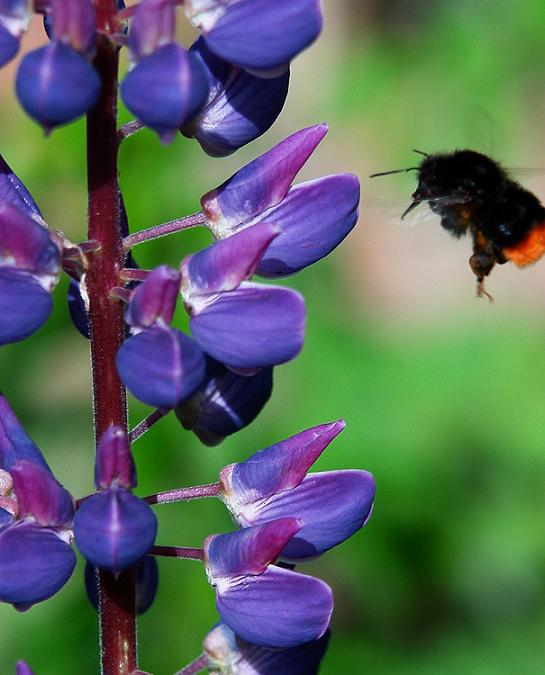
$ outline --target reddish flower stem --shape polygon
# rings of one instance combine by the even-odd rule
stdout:
[[[206,217],[201,211],[197,213],[145,229],[125,237],[123,244],[126,250],[128,250],[141,243],[158,238],[187,229],[207,224]]]
[[[129,434],[129,442],[132,444],[151,428],[154,424],[170,412],[170,409],[166,408],[158,408],[151,413],[137,425],[133,428]]]
[[[210,666],[210,661],[207,655],[204,654],[199,657],[176,673],[173,675],[195,675]]]
[[[200,548],[182,547],[166,546],[153,546],[148,554],[157,556],[183,558],[198,561],[204,561],[204,550]]]
[[[116,353],[124,338],[123,305],[110,297],[110,290],[118,284],[119,272],[123,268],[125,253],[123,247],[120,220],[120,196],[117,175],[117,161],[118,145],[116,124],[117,102],[118,48],[103,35],[116,32],[115,15],[117,11],[115,0],[94,0],[99,31],[104,34],[99,36],[94,66],[102,81],[102,90],[99,100],[87,117],[88,212],[88,239],[99,243],[100,249],[89,257],[90,263],[86,281],[90,304],[91,350],[93,381],[93,405],[96,441],[114,423],[127,430],[126,392],[119,378],[115,364]],[[109,572],[99,572],[99,608],[101,659],[101,672],[105,675],[128,675],[137,668],[135,604],[135,570],[127,570],[115,579]]]
[[[142,499],[149,504],[160,504],[172,502],[185,501],[208,497],[215,497],[219,495],[220,489],[220,482],[206,485],[176,489],[148,496]]]

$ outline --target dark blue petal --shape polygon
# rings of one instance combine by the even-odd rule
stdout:
[[[207,47],[202,37],[189,50],[200,60],[207,73],[209,82],[209,94],[205,107],[194,120],[182,128],[184,135],[195,138],[210,156],[226,156],[255,139],[267,131],[281,112],[288,92],[289,71],[276,78],[266,80],[254,76],[214,55]]]
[[[158,585],[159,575],[157,562],[155,557],[151,556],[145,556],[141,562],[139,562],[136,568],[136,608],[137,614],[142,614],[147,611],[154,601]],[[93,607],[98,611],[99,604],[97,582],[97,568],[86,562],[84,577],[85,575],[85,585],[88,598]]]
[[[101,83],[97,73],[85,58],[69,47],[59,42],[53,42],[46,46],[30,53],[21,62],[16,79],[16,92],[22,106],[30,116],[47,130],[69,122],[81,116],[93,107],[99,95]]]
[[[164,141],[170,141],[177,130],[196,115],[205,102],[208,94],[207,80],[203,67],[196,58],[179,45],[172,43],[159,48],[153,54],[142,59],[127,75],[121,85],[121,94],[126,107],[147,126],[157,132]]]
[[[207,44],[212,51],[225,60],[265,76],[278,73],[278,71],[286,68],[290,60],[314,41],[322,29],[322,18],[319,0],[241,0],[229,6],[210,31],[204,33]]]
[[[267,277],[279,277],[292,274],[318,261],[335,249],[350,232],[357,222],[360,191],[359,182],[356,176],[349,174],[329,176],[299,185],[291,189],[283,201],[266,214],[266,220],[280,227],[281,233],[271,244],[265,253],[256,270],[259,275]]]
[[[303,345],[305,322],[305,308],[303,299],[299,294],[289,289],[244,282],[237,290],[221,294],[191,318],[191,329],[194,337],[203,350],[219,361],[239,369],[250,369],[276,365],[293,359],[300,351]]]
[[[20,341],[30,336],[42,326],[48,318],[52,310],[52,302],[50,294],[28,273],[10,268],[0,268],[0,345]]]
[[[76,513],[74,520],[74,537],[79,550],[92,565],[115,572],[120,571],[136,563],[149,551],[155,540],[157,529],[157,519],[148,504],[123,488],[111,488],[105,491],[92,495],[81,504]]]
[[[60,539],[53,531],[29,522],[20,522],[0,532],[0,601],[26,606],[45,600],[55,594],[70,578],[76,563],[76,557],[70,546]]]
[[[20,40],[14,36],[4,27],[0,25],[0,67],[1,67],[8,63],[18,52]]]
[[[243,376],[236,374],[208,356],[207,378],[193,397],[176,408],[176,415],[186,429],[192,430],[205,445],[216,445],[225,437],[234,433],[248,425],[255,419],[270,397],[273,385],[273,368],[265,368],[251,376]]]
[[[73,323],[82,336],[90,340],[90,327],[89,318],[83,297],[82,297],[79,283],[71,278],[68,290],[68,306],[70,317]]]
[[[134,396],[145,403],[158,407],[173,408],[182,401],[191,396],[203,380],[205,373],[205,361],[202,352],[192,340],[181,332],[171,328],[157,326],[143,331],[127,339],[122,345],[117,356],[117,366],[122,381]]]

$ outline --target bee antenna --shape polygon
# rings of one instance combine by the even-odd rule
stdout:
[[[405,173],[411,171],[418,171],[420,167],[410,167],[404,169],[388,171],[384,172],[375,173],[369,176],[370,178],[400,173]]]
[[[429,154],[425,152],[418,149],[412,149],[412,151],[423,156],[428,157],[429,157]]]

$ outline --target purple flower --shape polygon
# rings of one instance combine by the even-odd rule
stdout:
[[[359,197],[359,180],[351,174],[336,174],[291,187],[295,176],[327,132],[327,125],[317,125],[297,132],[240,170],[220,186],[203,196],[201,203],[210,228],[216,239],[224,239],[256,223],[274,223],[280,234],[270,245],[257,266],[256,273],[266,277],[279,277],[294,273],[316,262],[330,253],[348,234],[357,222]]]
[[[99,491],[83,501],[76,512],[74,519],[74,537],[79,550],[92,565],[109,570],[115,573],[133,565],[146,555],[155,541],[157,526],[156,517],[146,502],[133,495],[131,490],[136,484],[136,473],[126,434],[118,426],[111,426],[102,436],[98,445],[95,469],[95,483]]]
[[[216,591],[216,607],[223,621],[236,633],[245,640],[258,645],[283,648],[292,647],[320,638],[328,627],[333,607],[333,600],[330,588],[323,581],[289,570],[274,566],[273,562],[292,537],[301,529],[301,523],[296,518],[282,518],[271,522],[231,533],[208,537],[204,544],[205,560],[209,581]]]
[[[91,109],[97,100],[100,91],[101,83],[96,72],[85,57],[63,42],[55,40],[48,45],[26,55],[19,67],[16,79],[16,92],[20,102],[27,113],[47,131],[57,126],[73,121]]]
[[[281,112],[288,92],[289,70],[274,79],[259,78],[213,54],[202,37],[190,48],[190,53],[195,55],[205,70],[208,80],[208,97],[204,107],[195,118],[181,128],[182,133],[186,136],[195,138],[210,156],[227,156],[267,131]]]
[[[191,317],[190,324],[193,337],[203,350],[217,360],[236,370],[255,372],[259,368],[273,366],[293,359],[301,351],[304,336],[305,312],[304,302],[300,295],[289,289],[258,284],[244,281],[252,276],[264,253],[278,234],[277,226],[263,223],[242,231],[227,239],[218,242],[182,261],[182,297]]]
[[[151,272],[143,283],[134,290],[127,311],[127,321],[133,328],[134,334],[123,343],[117,355],[117,366],[122,382],[140,401],[159,407],[172,408],[191,396],[204,379],[205,363],[204,355],[194,341],[184,334],[168,325],[172,318],[180,284],[180,274],[166,266],[160,266]]]
[[[25,661],[19,660],[16,665],[16,675],[34,675],[33,672]]]
[[[20,36],[26,31],[31,13],[29,0],[0,0],[0,67],[9,62],[16,54],[19,48]]]
[[[370,473],[360,470],[344,470],[307,474],[308,470],[329,444],[345,427],[344,421],[340,421],[313,427],[256,453],[242,463],[229,465],[222,470],[220,477],[222,497],[235,521],[242,527],[249,527],[285,517],[296,517],[303,523],[303,527],[289,542],[280,555],[284,560],[302,560],[319,555],[349,538],[367,522],[372,509],[375,492],[375,481]]]
[[[230,675],[234,674],[239,675],[316,675],[328,645],[330,634],[328,629],[321,638],[295,647],[284,649],[269,649],[249,643],[239,637],[224,623],[219,623],[209,632],[204,641],[204,648],[214,672]]]
[[[96,17],[92,0],[51,0],[51,18],[52,38],[69,45],[73,50],[89,57],[93,56],[96,43]]]
[[[0,202],[0,344],[6,344],[24,339],[36,331],[47,319],[52,309],[51,292],[58,280],[60,269],[60,249],[45,226],[38,221],[38,215],[29,207],[19,208],[26,196],[24,188],[18,192],[16,182],[5,178],[10,174],[0,173],[0,190],[6,191],[8,199]]]
[[[238,431],[252,422],[261,411],[271,395],[273,383],[272,368],[262,368],[257,374],[246,376],[238,375],[210,357],[207,357],[207,366],[205,379],[191,398],[182,403],[175,408],[176,415],[185,428],[193,431],[203,444],[211,446],[219,444],[225,437]]]
[[[193,119],[205,103],[208,95],[207,77],[204,68],[197,58],[175,42],[175,9],[173,0],[143,0],[136,8],[129,35],[130,56],[134,65],[121,85],[121,95],[128,109],[147,126],[157,132],[163,142],[167,143],[171,141],[180,127]]]
[[[195,25],[201,29],[208,48],[220,58],[253,72],[262,77],[273,77],[287,70],[290,60],[314,41],[321,31],[322,18],[319,0],[277,0],[273,3],[268,0],[210,0],[204,3],[200,0],[190,0],[184,4],[184,9]]]
[[[70,530],[74,510],[72,498],[54,477],[40,452],[25,432],[4,397],[0,395],[0,504],[4,512],[11,514],[11,518],[0,518],[0,601],[10,603],[20,610],[28,609],[31,605],[51,597],[67,582],[75,567],[76,557],[70,546]]]

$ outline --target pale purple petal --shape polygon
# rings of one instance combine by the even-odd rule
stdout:
[[[158,326],[147,329],[127,339],[122,345],[117,356],[117,367],[122,381],[135,397],[147,404],[158,407],[173,408],[194,393],[203,380],[205,373],[205,360],[201,350],[190,338],[179,331],[165,326]]]
[[[136,563],[148,553],[155,540],[157,529],[157,519],[148,504],[125,489],[115,487],[95,494],[84,500],[76,512],[74,522],[74,535],[77,546],[86,559],[95,566],[117,572]]]
[[[23,518],[30,515],[41,525],[45,527],[58,527],[67,528],[71,525],[74,513],[74,502],[68,491],[64,489],[49,471],[29,460],[19,460],[12,466],[11,471],[14,487],[19,507],[19,516]]]
[[[3,395],[0,394],[0,469],[10,472],[15,463],[19,460],[27,460],[43,468],[51,473],[51,471],[45,459],[40,451],[27,434]]]
[[[265,214],[264,218],[280,227],[281,233],[266,251],[257,268],[257,273],[266,277],[278,277],[292,274],[320,260],[337,247],[350,232],[357,222],[360,191],[357,177],[350,174],[342,174],[322,178],[295,186],[281,203]]]
[[[237,290],[220,295],[193,315],[190,323],[193,336],[202,349],[217,360],[235,368],[248,369],[271,366],[286,362],[296,357],[303,345],[306,313],[303,298],[297,293],[289,289],[244,282]]]
[[[211,228],[217,238],[225,238],[270,207],[279,203],[286,195],[295,177],[327,132],[327,125],[320,124],[299,131],[285,139],[274,147],[241,169],[219,187],[204,195],[201,200],[203,210],[208,219]]]
[[[26,662],[19,660],[16,664],[16,675],[34,675],[33,672]]]
[[[237,636],[225,623],[219,623],[208,634],[203,643],[204,649],[213,666],[226,673],[235,673],[239,675],[317,675],[320,663],[326,651],[330,635],[329,629],[320,639],[287,649],[270,649],[250,643]]]
[[[321,31],[322,18],[319,0],[243,0],[229,5],[226,11],[216,21],[211,29],[204,28],[204,35],[208,46],[215,54],[228,61],[265,76],[277,75],[288,67],[289,61],[313,42]]]
[[[269,647],[289,648],[320,638],[328,628],[333,608],[333,597],[330,587],[319,579],[281,568],[269,567],[262,575],[237,577],[216,588],[217,595],[216,606],[223,621],[236,633],[248,642]]]
[[[17,606],[27,607],[50,597],[60,590],[71,576],[76,563],[76,557],[72,549],[51,530],[29,522],[20,522],[0,532],[0,601],[11,603]]]
[[[129,32],[128,43],[132,59],[136,62],[143,57],[151,54],[159,47],[175,41],[175,3],[171,0],[142,0],[136,8]]]
[[[180,273],[165,265],[161,265],[149,273],[145,280],[133,291],[126,315],[126,320],[129,325],[144,328],[150,327],[158,321],[169,324],[173,316],[179,290],[181,277]]]
[[[9,201],[1,201],[0,206],[0,262],[4,265],[12,265],[19,269],[28,271],[51,282],[56,281],[60,268],[60,250],[53,240],[47,228],[37,222],[27,210],[23,210]]]
[[[126,432],[120,426],[112,425],[104,432],[99,441],[97,449],[95,467],[95,486],[105,489],[116,484],[128,489],[137,486],[136,475],[136,469],[130,448]]]
[[[297,519],[289,517],[253,527],[225,534],[215,535],[208,537],[204,544],[205,556],[208,573],[213,583],[222,578],[228,578],[246,574],[251,575],[260,575],[266,570],[268,565],[273,562],[289,540],[301,529],[302,524]]]
[[[51,9],[52,29],[55,38],[69,45],[75,50],[88,56],[92,56],[96,41],[96,16],[92,0],[51,0]]]
[[[310,428],[256,453],[243,462],[225,467],[220,474],[223,498],[234,512],[239,512],[245,505],[270,497],[278,492],[296,487],[306,475],[308,470],[332,441],[345,427],[345,420],[320,425]]]
[[[251,278],[261,258],[269,245],[279,233],[279,229],[271,223],[260,223],[246,229],[228,238],[217,242],[185,259],[181,264],[182,278],[182,293],[186,302],[190,303],[193,296],[234,290],[244,281]]]

